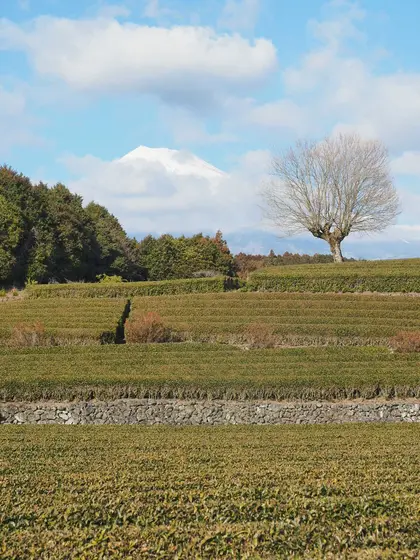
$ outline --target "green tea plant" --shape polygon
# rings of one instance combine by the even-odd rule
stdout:
[[[7,400],[70,399],[167,398],[221,399],[326,400],[364,398],[420,398],[420,353],[393,353],[387,348],[342,347],[262,349],[245,350],[228,345],[185,343],[99,345],[16,349],[0,348],[0,399]]]
[[[3,426],[0,431],[0,463],[2,470],[2,488],[0,504],[0,547],[2,559],[31,558],[82,558],[87,560],[140,558],[187,559],[350,558],[419,559],[420,425],[398,425],[352,424],[323,426],[240,426],[212,427],[72,426]]]
[[[248,289],[252,291],[305,292],[420,292],[420,259],[406,259],[404,260],[347,262],[338,264],[322,264],[275,267],[267,267],[250,274],[247,283]]]

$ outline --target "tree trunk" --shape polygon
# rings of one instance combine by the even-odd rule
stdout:
[[[344,259],[341,250],[341,240],[340,240],[333,236],[330,236],[328,240],[330,247],[331,252],[333,256],[333,259],[335,263],[342,263]]]

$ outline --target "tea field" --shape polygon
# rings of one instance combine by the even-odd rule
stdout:
[[[420,330],[420,297],[381,295],[339,294],[230,292],[217,294],[204,294],[134,298],[131,317],[141,316],[148,312],[156,312],[161,316],[165,323],[175,330],[189,334],[191,338],[198,340],[210,340],[214,337],[223,340],[239,339],[250,324],[265,325],[271,328],[278,337],[280,343],[299,344],[357,344],[361,345],[386,343],[388,338],[403,330]]]
[[[256,271],[250,275],[247,283],[249,290],[291,292],[386,292],[420,292],[420,259],[404,259],[400,260],[386,260],[346,262],[338,264],[322,264],[270,267]]]
[[[0,431],[0,557],[6,559],[186,558],[194,559],[233,558],[358,558],[417,559],[420,547],[420,425],[356,425],[338,426],[216,427],[184,428],[126,426],[46,426],[30,427],[4,426]]]
[[[127,303],[126,299],[117,298],[93,299],[86,301],[76,298],[60,299],[34,300],[25,298],[17,300],[10,299],[0,303],[0,344],[7,343],[11,336],[15,327],[25,324],[29,327],[40,322],[45,328],[45,333],[55,338],[56,342],[61,344],[70,343],[79,343],[100,342],[101,338],[111,341],[115,338],[118,328],[121,323]]]
[[[227,345],[184,343],[147,344],[11,349],[0,349],[0,398],[4,400],[69,399],[107,399],[129,397],[173,398],[278,399],[304,399],[308,400],[386,397],[420,397],[420,353],[392,353],[388,348],[360,347],[293,348],[246,350]]]

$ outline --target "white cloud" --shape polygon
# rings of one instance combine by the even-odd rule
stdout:
[[[39,75],[61,79],[75,90],[87,92],[124,92],[152,94],[167,102],[192,107],[210,103],[228,91],[257,86],[277,67],[276,51],[270,40],[260,39],[251,42],[238,35],[222,35],[207,27],[177,26],[169,28],[144,26],[131,23],[122,23],[107,17],[79,20],[49,17],[40,17],[25,26],[20,26],[6,20],[0,20],[0,48],[22,50],[26,52]]]
[[[220,26],[227,29],[238,30],[252,30],[257,22],[260,9],[261,0],[226,0],[222,14],[219,23]]]
[[[160,111],[160,119],[164,126],[169,129],[176,145],[181,146],[215,144],[235,142],[238,140],[237,134],[222,130],[219,132],[209,132],[204,121],[185,109],[181,108],[170,108],[163,106]]]
[[[98,14],[100,16],[106,18],[128,17],[131,13],[128,7],[120,4],[105,4],[99,7]]]
[[[305,109],[300,106],[290,99],[282,99],[277,101],[254,106],[245,117],[248,122],[268,129],[278,129],[280,128],[289,129],[295,132],[303,134],[308,127],[310,118]]]
[[[186,174],[170,171],[163,157],[163,163],[149,159],[128,158],[107,162],[91,156],[80,158],[73,156],[65,156],[61,160],[76,178],[68,184],[71,190],[82,195],[86,203],[93,200],[106,206],[118,217],[125,228],[131,233],[148,231],[158,233],[172,231],[189,233],[201,231],[222,229],[226,233],[257,227],[260,221],[260,211],[258,207],[258,197],[259,183],[266,170],[268,154],[264,152],[250,152],[241,157],[229,173],[215,171],[205,163],[186,152],[177,152],[176,158],[184,168],[190,170]]]
[[[159,19],[166,16],[171,16],[176,15],[175,11],[162,5],[160,0],[146,0],[143,15],[148,18],[153,19]]]
[[[358,24],[368,15],[354,3],[335,1],[331,6],[340,10],[329,19],[310,22],[309,29],[313,36],[320,41],[320,46],[306,54],[299,65],[285,69],[283,75],[286,91],[293,100],[304,99],[310,112],[317,116],[319,123],[323,120],[337,129],[355,129],[364,134],[381,138],[393,151],[408,150],[420,144],[420,130],[417,124],[420,119],[420,73],[399,72],[383,74],[375,72],[376,52],[372,49],[372,59],[356,54],[359,50],[354,46],[364,46],[365,37],[358,28]]]
[[[34,119],[29,114],[26,99],[24,93],[18,89],[12,90],[7,89],[0,84],[0,129],[3,131],[0,135],[0,166],[9,155],[10,149],[14,146],[19,145],[36,144],[40,142],[33,132]]]
[[[420,176],[420,151],[407,151],[397,158],[393,160],[392,164],[392,168],[393,172],[397,174],[404,175]]]

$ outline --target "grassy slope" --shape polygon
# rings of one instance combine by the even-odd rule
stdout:
[[[5,341],[9,338],[14,327],[19,323],[32,324],[40,321],[45,327],[47,333],[52,334],[62,341],[98,341],[102,332],[115,332],[124,310],[127,300],[119,298],[97,299],[86,301],[78,299],[56,299],[48,300],[10,300],[0,303],[0,342]]]
[[[420,330],[420,298],[403,296],[340,294],[237,293],[186,295],[178,296],[134,298],[132,317],[151,311],[157,312],[167,324],[177,330],[189,332],[193,335],[204,337],[208,335],[240,335],[250,323],[264,323],[274,328],[274,332],[287,340],[302,337],[302,342],[334,337],[339,337],[342,343],[358,342],[360,344],[383,342],[389,337],[401,330]]]
[[[392,354],[386,348],[311,348],[254,350],[246,351],[226,345],[163,344],[159,345],[118,345],[15,350],[0,350],[0,397],[6,400],[17,399],[35,400],[39,398],[112,398],[129,397],[255,398],[286,399],[290,398],[320,399],[385,396],[409,397],[420,396],[420,354]]]
[[[0,502],[0,549],[2,558],[61,558],[74,557],[87,559],[106,558],[316,558],[417,558],[420,545],[420,471],[417,466],[420,450],[420,425],[348,425],[344,426],[187,428],[145,427],[3,427],[0,431],[0,464],[2,479],[2,498]]]

